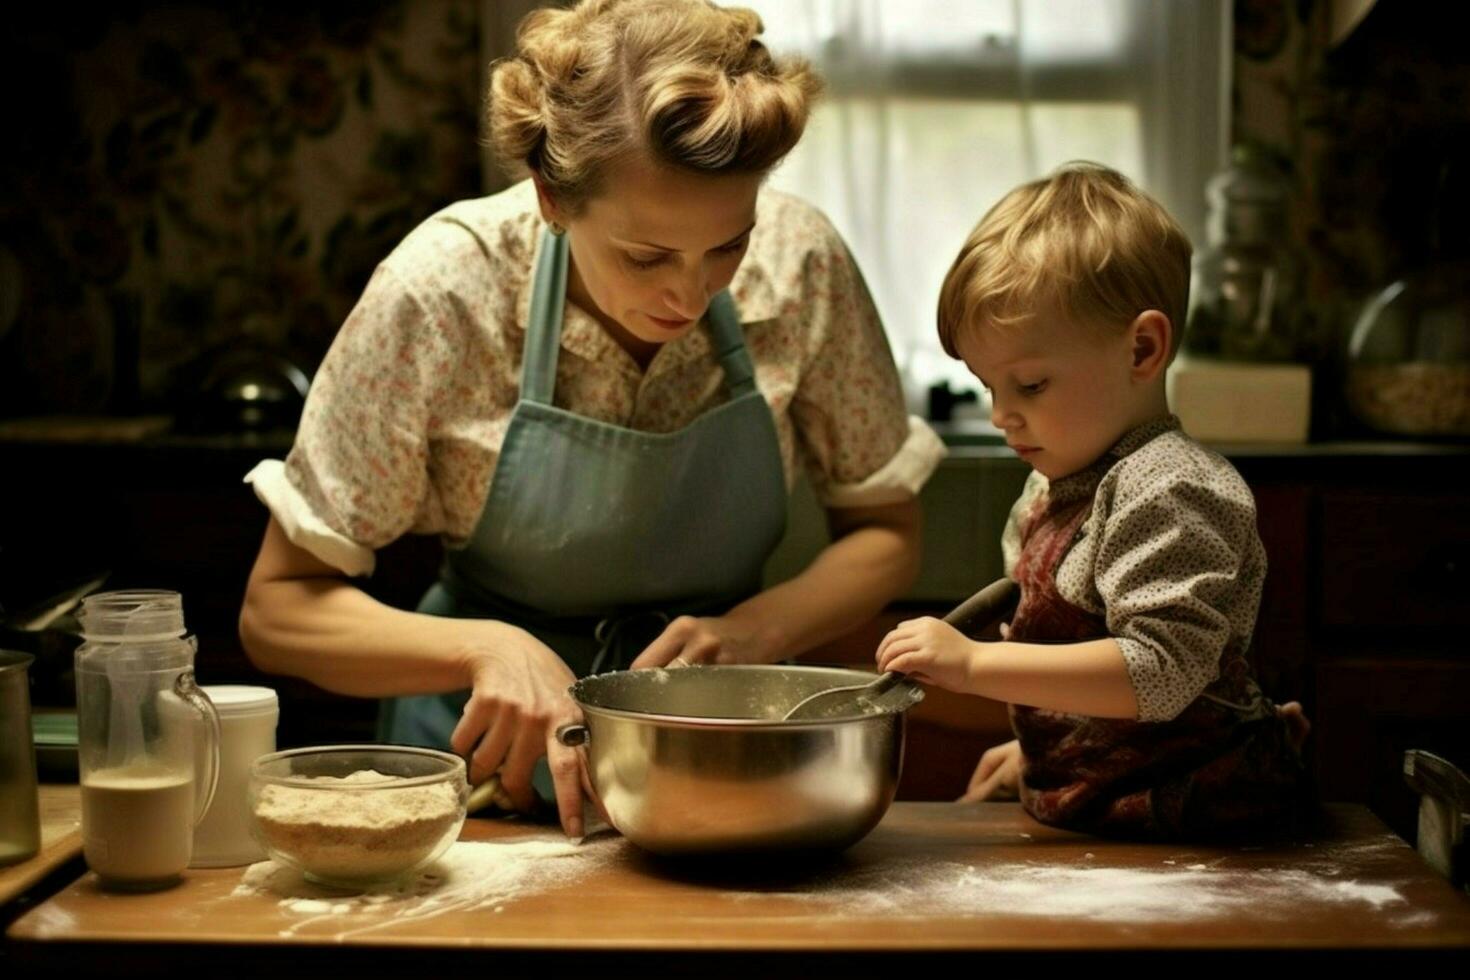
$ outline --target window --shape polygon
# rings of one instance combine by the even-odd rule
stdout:
[[[977,387],[962,365],[942,353],[935,332],[934,313],[940,284],[956,252],[979,217],[1008,189],[1072,159],[1093,159],[1126,172],[1173,212],[1197,244],[1202,240],[1205,180],[1225,162],[1228,7],[1218,0],[738,0],[761,13],[770,49],[809,56],[823,73],[829,86],[802,142],[772,178],[772,186],[798,194],[822,208],[847,239],[875,296],[915,410],[927,385],[946,379],[956,387]]]

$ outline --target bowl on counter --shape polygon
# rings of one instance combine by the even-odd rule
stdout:
[[[906,710],[923,695],[917,690],[877,711],[854,708],[850,714],[807,720],[780,720],[787,710],[808,695],[835,687],[872,681],[873,673],[836,667],[752,665],[621,671],[584,678],[570,688],[583,713],[585,724],[559,728],[557,736],[565,744],[586,746],[590,780],[613,826],[640,848],[661,855],[726,855],[757,852],[836,852],[856,843],[878,824],[894,798],[902,764]]]
[[[337,887],[356,888],[396,881],[411,876],[437,859],[457,837],[465,819],[468,790],[464,760],[450,753],[415,747],[388,745],[340,745],[288,750],[261,756],[251,767],[248,789],[252,833],[273,861],[299,869],[308,880]]]

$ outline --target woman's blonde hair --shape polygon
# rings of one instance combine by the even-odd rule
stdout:
[[[1159,310],[1171,320],[1174,349],[1183,331],[1189,288],[1191,245],[1182,229],[1161,205],[1117,171],[1098,164],[1081,162],[1066,164],[1047,177],[1016,188],[987,212],[968,238],[942,284],[938,308],[939,335],[946,352],[958,358],[955,342],[959,331],[986,324],[1020,323],[1049,303],[1073,321],[1123,328],[1146,310]]]
[[[704,0],[585,0],[569,9],[537,9],[522,19],[517,32],[517,54],[494,65],[487,104],[489,140],[500,161],[516,176],[534,173],[559,205],[575,214],[596,191],[608,166],[641,149],[657,162],[707,174],[754,174],[769,171],[799,141],[820,82],[807,61],[773,58],[758,38],[764,27],[753,10],[719,7]]]

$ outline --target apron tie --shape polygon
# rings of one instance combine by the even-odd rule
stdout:
[[[609,656],[614,650],[623,634],[630,624],[643,620],[649,620],[658,625],[660,631],[669,624],[671,618],[664,611],[643,611],[621,616],[610,616],[599,621],[593,631],[594,638],[599,646],[590,666],[589,675],[601,673]]]

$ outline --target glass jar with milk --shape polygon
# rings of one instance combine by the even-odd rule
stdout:
[[[179,593],[159,590],[99,593],[83,600],[78,616],[85,640],[75,652],[83,848],[87,863],[108,886],[135,889],[163,887],[175,881],[190,862],[194,826],[211,804],[219,771],[219,719],[213,705],[195,684],[193,666],[197,641],[186,633]]]

